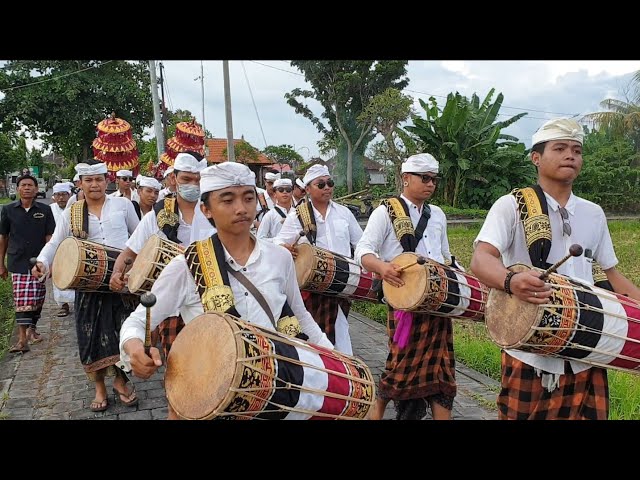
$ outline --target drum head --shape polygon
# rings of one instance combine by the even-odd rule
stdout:
[[[216,411],[230,391],[237,367],[237,351],[233,328],[223,315],[214,313],[200,315],[187,324],[178,335],[171,348],[167,361],[167,367],[165,375],[165,386],[168,402],[178,415],[185,419],[206,419],[211,417]]]
[[[129,272],[128,286],[130,293],[137,293],[147,279],[151,270],[152,263],[155,261],[161,241],[160,237],[154,234],[150,236],[136,258]]]
[[[416,265],[408,268],[401,273],[401,277],[405,284],[399,288],[392,286],[383,280],[383,293],[388,303],[392,308],[402,310],[412,310],[422,303],[427,286],[427,270],[424,265]],[[409,252],[404,252],[395,258],[390,262],[401,267],[415,262],[418,257],[415,253]]]
[[[539,310],[538,305],[523,301],[501,290],[491,288],[489,293],[485,309],[485,321],[489,334],[493,341],[503,348],[515,348],[525,343],[534,332],[532,328],[538,321]],[[522,264],[515,264],[507,268],[512,271],[519,272],[530,270],[530,267]]]
[[[297,245],[298,256],[294,260],[298,284],[301,289],[308,282],[313,270],[315,262],[315,249],[310,244],[305,243]]]
[[[66,237],[59,245],[55,253],[53,262],[51,267],[52,271],[52,280],[54,285],[60,290],[64,290],[70,287],[76,278],[76,276],[80,262],[80,253],[82,246],[81,242],[74,237]]]

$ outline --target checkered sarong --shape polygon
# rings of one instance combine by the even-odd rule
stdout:
[[[560,376],[559,387],[549,393],[542,385],[541,378],[536,373],[534,368],[502,351],[502,388],[497,400],[500,419],[535,420],[574,419],[583,419],[604,420],[608,419],[609,403],[608,383],[606,369],[594,367],[577,374],[568,373]]]
[[[306,291],[301,292],[305,307],[319,326],[321,330],[325,333],[330,341],[335,345],[335,325],[338,313],[338,307],[340,307],[346,317],[348,317],[351,305],[351,301],[347,299],[331,296],[317,294]]]
[[[16,312],[30,312],[39,310],[43,306],[46,294],[46,286],[44,282],[40,282],[33,276],[29,273],[24,274],[18,273],[11,273],[12,277],[14,304]]]
[[[430,397],[439,394],[453,398],[456,394],[455,371],[455,362],[453,348],[453,336],[451,318],[437,317],[426,314],[414,314],[408,342],[405,348],[399,348],[398,344],[393,342],[397,321],[394,316],[393,309],[389,308],[387,330],[389,337],[389,354],[386,361],[385,370],[380,377],[379,388],[379,394],[381,398],[396,400],[403,400]]]
[[[159,340],[166,359],[170,351],[171,347],[177,336],[185,325],[181,316],[173,316],[167,318],[161,322],[158,326],[152,333],[151,341],[152,345],[157,345]]]

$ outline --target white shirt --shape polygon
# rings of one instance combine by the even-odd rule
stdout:
[[[173,192],[167,187],[162,189],[161,189],[158,196],[158,201],[159,201],[165,198],[168,194],[172,193],[176,193],[174,192]]]
[[[267,206],[269,210],[273,209],[273,208],[275,204],[273,200],[269,195],[266,190],[258,187],[256,187],[258,194],[262,194],[264,196]],[[259,199],[258,198],[257,205],[257,213],[261,212],[263,210]]]
[[[138,227],[139,220],[132,203],[127,198],[115,198],[106,196],[101,212],[100,218],[89,212],[88,240],[104,245],[124,250],[129,235]],[[64,239],[72,235],[70,221],[71,209],[66,208],[50,240],[43,248],[38,257],[38,261],[44,264],[47,272],[52,262],[57,248]]]
[[[590,249],[593,253],[593,258],[606,270],[617,265],[618,261],[614,251],[604,212],[601,207],[596,204],[576,196],[572,193],[565,207],[569,214],[569,222],[572,231],[571,236],[563,235],[563,221],[558,209],[558,202],[545,192],[548,205],[548,213],[553,239],[547,262],[553,264],[565,256],[572,244],[579,243],[585,250]],[[531,264],[524,233],[515,197],[510,193],[498,199],[491,208],[481,229],[474,242],[474,248],[480,240],[492,245],[501,253],[503,265],[509,266],[515,263]],[[564,374],[564,360],[545,355],[541,355],[509,349],[507,352],[512,356],[534,367],[553,374]],[[577,278],[593,285],[592,263],[585,255],[572,257],[558,268],[558,273]],[[570,361],[574,373],[578,373],[592,366],[578,361]]]
[[[137,192],[137,190],[132,188],[131,191],[131,201],[135,201],[139,202],[140,198]],[[123,194],[118,190],[116,190],[116,191],[108,195],[109,196],[113,198],[123,197]],[[127,199],[129,198],[125,197],[123,198]]]
[[[167,238],[163,231],[157,226],[157,216],[153,209],[143,217],[138,226],[126,243],[127,247],[132,250],[135,254],[139,254],[142,249],[149,238],[154,234],[166,240]],[[191,242],[191,232],[192,226],[183,220],[182,212],[178,208],[179,216],[179,223],[177,235],[181,245],[188,246]]]
[[[303,332],[309,336],[309,342],[329,348],[334,347],[305,308],[298,288],[293,260],[289,252],[283,248],[258,239],[246,265],[239,265],[224,248],[225,260],[234,270],[239,271],[247,277],[263,295],[276,320],[286,300],[299,321]],[[151,309],[151,330],[155,329],[161,321],[179,311],[185,324],[205,312],[194,280],[183,255],[178,255],[166,266],[154,284],[151,291],[157,297],[157,302]],[[249,291],[230,274],[229,279],[234,298],[235,308],[245,321],[273,330],[274,326],[258,302]],[[145,333],[146,310],[144,306],[140,305],[125,321],[120,332],[120,348],[122,361],[127,365],[130,357],[124,352],[123,343],[132,338],[138,338],[144,341]]]
[[[64,211],[54,200],[50,205],[51,210],[53,214],[56,225],[60,222],[60,218],[61,216]]]
[[[271,243],[280,231],[288,213],[293,209],[287,209],[278,205],[268,211],[262,219],[259,227],[257,231],[257,237],[267,240]],[[276,208],[280,209],[285,214],[284,218],[279,214]]]
[[[362,257],[367,254],[372,254],[386,262],[390,262],[403,252],[403,248],[398,240],[386,207],[380,204],[371,214],[362,237],[355,250],[355,259],[362,267]],[[447,234],[447,223],[446,216],[440,207],[433,205],[429,205],[431,214],[423,236],[418,241],[415,253],[441,263],[450,260],[451,256]],[[415,230],[419,222],[422,214],[422,209],[420,209],[403,195],[400,196],[407,204],[411,221]]]
[[[331,201],[328,206],[325,218],[313,207],[317,230],[316,246],[338,253],[351,259],[351,246],[356,246],[363,233],[362,229],[349,209],[344,206]],[[297,239],[302,228],[295,209],[291,209],[278,235],[273,241],[276,245],[291,244]],[[307,238],[303,236],[299,242],[308,242]]]
[[[70,206],[78,201],[77,199],[77,195],[76,194],[72,194],[74,195],[71,195],[65,207],[65,209],[68,209]]]

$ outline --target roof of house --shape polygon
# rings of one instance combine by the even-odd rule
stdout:
[[[227,147],[227,140],[223,138],[209,138],[205,140],[205,144],[208,149],[207,159],[208,163],[219,163],[227,161],[227,156],[223,153]],[[250,159],[245,163],[253,165],[270,165],[275,163],[267,157],[267,156],[260,152],[257,160]],[[234,146],[241,142],[245,141],[243,138],[241,139],[234,139]]]
[[[385,167],[381,164],[368,158],[369,157],[363,157],[363,164],[365,169],[368,170],[379,171],[383,171]]]

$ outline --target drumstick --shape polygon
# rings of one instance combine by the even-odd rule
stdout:
[[[149,292],[143,294],[140,298],[140,302],[146,309],[145,336],[144,348],[146,356],[150,356],[151,340],[151,328],[150,330],[151,322],[151,308],[156,302],[156,296]]]
[[[417,264],[419,265],[423,265],[426,263],[426,259],[419,255],[415,262],[411,263],[399,268],[397,271],[400,272],[404,271],[404,270],[413,266]]]
[[[583,251],[583,247],[578,244],[571,245],[569,250],[569,254],[554,264],[542,273],[539,277],[539,279],[544,280],[552,273],[556,272],[557,269],[571,257],[576,257],[582,255]]]
[[[300,230],[297,238],[293,244],[292,245],[293,248],[305,234],[304,230]]]
[[[121,282],[124,282],[124,277],[128,266],[129,266],[134,262],[130,259],[132,258],[127,257],[124,261],[125,265],[122,272],[121,271],[120,278],[119,278]]]

